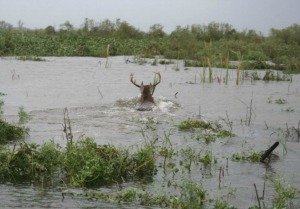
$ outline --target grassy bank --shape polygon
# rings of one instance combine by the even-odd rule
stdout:
[[[67,22],[61,25],[58,29],[51,26],[41,29],[32,30],[24,28],[15,28],[11,25],[2,21],[0,32],[0,56],[95,56],[103,57],[107,56],[107,46],[109,45],[109,56],[124,55],[138,55],[148,57],[159,55],[172,59],[182,59],[186,60],[186,66],[223,67],[228,66],[228,60],[243,61],[242,69],[279,69],[289,73],[300,73],[300,26],[295,24],[280,30],[272,29],[268,38],[253,30],[238,31],[228,24],[220,23],[211,23],[207,26],[199,25],[193,25],[190,27],[178,27],[169,34],[165,33],[162,25],[156,24],[151,27],[148,32],[143,32],[135,28],[127,22],[114,21],[106,20],[98,23],[92,20],[86,19],[81,28],[75,28],[71,23]],[[270,61],[275,64],[270,65],[267,61]]]

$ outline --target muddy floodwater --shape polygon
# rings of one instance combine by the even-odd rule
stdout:
[[[64,108],[68,107],[74,139],[79,139],[82,135],[93,137],[98,144],[110,144],[127,147],[142,144],[148,138],[158,135],[158,140],[162,140],[165,134],[169,134],[173,147],[187,146],[200,149],[205,148],[211,150],[217,162],[210,169],[208,174],[203,174],[203,169],[195,169],[188,175],[195,181],[202,184],[212,199],[222,198],[237,208],[246,208],[257,205],[253,184],[257,184],[258,192],[262,193],[266,174],[281,175],[299,191],[300,187],[300,145],[298,137],[293,133],[287,134],[291,127],[297,128],[300,120],[300,75],[293,75],[292,81],[257,81],[247,78],[242,79],[236,86],[236,70],[229,70],[228,84],[223,83],[227,69],[213,69],[213,81],[209,83],[207,71],[205,82],[201,81],[203,68],[184,68],[181,61],[168,65],[151,65],[151,59],[144,65],[124,61],[130,57],[112,57],[107,60],[103,58],[77,57],[45,57],[46,62],[18,61],[13,57],[0,58],[0,92],[5,93],[1,98],[5,103],[3,108],[5,120],[15,124],[18,120],[18,110],[21,105],[30,116],[30,120],[24,125],[30,129],[26,142],[41,144],[52,139],[63,146],[66,142],[62,127]],[[28,208],[121,208],[131,208],[135,206],[109,204],[100,200],[96,201],[69,197],[62,199],[61,190],[56,187],[45,187],[28,184],[14,185],[16,184],[0,184],[0,196],[1,208],[19,207]],[[231,138],[219,139],[208,144],[192,137],[193,133],[179,131],[177,126],[183,119],[199,118],[211,121],[232,121],[232,132],[237,135]],[[129,80],[129,74],[133,73],[137,83],[142,81],[146,84],[153,82],[154,72],[160,72],[162,80],[155,90],[154,97],[157,106],[153,111],[143,112],[136,110],[139,91]],[[244,151],[264,151],[278,140],[280,144],[274,151],[280,158],[267,165],[263,163],[237,162],[231,160],[232,154]],[[143,186],[150,191],[171,193],[172,188],[166,187],[165,176],[162,172],[154,176],[154,181]],[[271,183],[267,180],[265,191],[265,201],[271,204],[275,192]],[[220,189],[219,181],[219,167],[226,167]],[[300,200],[295,200],[295,208],[300,207]],[[278,104],[278,99],[284,99],[286,104]],[[223,123],[225,129],[230,129],[229,124]],[[265,71],[257,71],[262,78]],[[146,128],[150,120],[152,128]],[[246,123],[251,115],[250,125]],[[98,188],[107,190],[116,188]],[[217,78],[222,78],[220,83]]]

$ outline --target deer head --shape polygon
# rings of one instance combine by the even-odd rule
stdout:
[[[133,80],[133,75],[131,72],[130,76],[130,80],[132,84],[133,83],[136,87],[140,88],[141,96],[140,102],[142,103],[149,102],[154,104],[154,100],[152,96],[154,92],[155,87],[159,84],[161,80],[161,76],[159,72],[155,73],[158,75],[158,80],[155,80],[154,84],[150,83],[149,85],[144,85],[142,81],[141,84],[141,85],[136,84],[136,82],[137,81]]]

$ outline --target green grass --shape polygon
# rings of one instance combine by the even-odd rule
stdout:
[[[229,60],[238,61],[240,55],[244,58],[240,69],[274,69],[281,70],[288,73],[300,73],[300,40],[293,34],[298,34],[300,25],[293,25],[281,30],[272,30],[269,37],[265,37],[254,31],[248,33],[244,31],[240,32],[228,24],[220,23],[211,23],[207,26],[194,25],[190,28],[186,28],[178,27],[168,35],[159,29],[154,29],[148,32],[143,32],[124,21],[120,22],[106,21],[95,24],[88,29],[86,22],[81,28],[75,29],[70,22],[62,24],[60,29],[56,30],[53,26],[49,26],[43,29],[25,30],[10,27],[6,28],[0,28],[0,56],[15,56],[21,60],[44,61],[43,56],[91,56],[102,57],[122,55],[138,55],[151,58],[158,55],[163,56],[167,59],[184,59],[186,66],[208,67],[210,69],[213,67],[236,68],[233,66],[229,66]],[[265,77],[265,79],[281,80],[282,78],[277,77],[270,74]],[[214,27],[214,32],[204,29],[208,27]],[[275,64],[270,65],[267,61],[271,61]],[[212,69],[210,72],[210,77],[212,80]]]
[[[292,187],[290,183],[286,181],[283,177],[279,176],[269,176],[268,178],[271,182],[275,190],[275,197],[273,201],[273,208],[292,208],[292,201],[296,198],[297,194],[297,193],[296,189]]]
[[[218,121],[212,122],[208,121],[191,119],[187,119],[180,122],[181,123],[177,126],[180,131],[190,131],[197,132],[199,133],[195,135],[192,137],[198,140],[204,139],[206,143],[214,142],[215,140],[219,138],[233,137],[236,135],[235,134],[227,130],[223,129],[223,127]]]
[[[131,150],[118,148],[112,145],[97,145],[92,138],[87,137],[73,144],[69,144],[68,149],[64,150],[63,148],[51,141],[41,145],[21,143],[19,147],[12,150],[5,146],[1,147],[0,156],[1,161],[0,166],[0,180],[3,182],[35,181],[39,182],[48,178],[50,182],[56,179],[63,179],[65,183],[71,186],[76,187],[96,186],[109,184],[131,178],[150,178],[154,175],[155,167],[154,148],[149,145],[141,147],[134,151]]]
[[[6,143],[10,141],[22,139],[28,134],[28,130],[26,128],[19,126],[11,124],[10,124],[4,120],[0,118],[0,143]]]
[[[288,102],[286,100],[282,98],[279,98],[275,100],[275,103],[278,104],[285,104]]]
[[[260,162],[261,157],[262,153],[253,151],[249,153],[248,153],[244,151],[243,151],[239,153],[234,153],[232,156],[232,160],[235,161],[243,161],[256,162]]]
[[[30,120],[30,115],[26,112],[25,111],[23,106],[22,106],[20,107],[19,108],[19,113],[18,111],[19,119],[19,124],[23,124],[27,122],[28,122],[29,118]]]

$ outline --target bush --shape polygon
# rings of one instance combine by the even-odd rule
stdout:
[[[26,129],[23,127],[12,125],[8,123],[2,119],[0,117],[0,143],[4,143],[9,141],[16,140],[24,138],[27,133],[27,129]]]
[[[112,145],[97,145],[92,138],[87,137],[72,144],[68,143],[67,150],[63,150],[60,146],[51,141],[39,146],[35,144],[20,144],[20,148],[11,151],[8,147],[2,147],[0,151],[0,178],[1,182],[12,181],[16,182],[21,181],[43,181],[52,182],[58,179],[63,179],[66,184],[77,187],[87,187],[96,186],[113,183],[117,181],[122,181],[131,177],[144,178],[153,176],[155,170],[154,149],[152,146],[148,145],[140,148],[135,152],[131,154],[128,149],[119,149]]]

